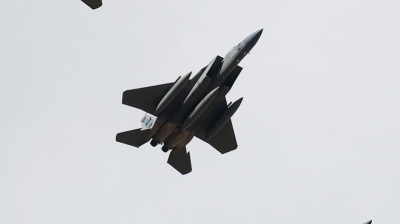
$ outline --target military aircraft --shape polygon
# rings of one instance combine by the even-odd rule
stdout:
[[[89,7],[93,9],[93,10],[98,8],[102,6],[102,0],[82,0],[82,2],[83,2],[89,6]]]
[[[221,153],[226,153],[237,148],[237,144],[232,124],[231,118],[241,104],[243,97],[232,103],[227,104],[225,96],[230,90],[242,69],[238,64],[250,51],[256,44],[262,33],[263,29],[253,33],[231,49],[224,58],[217,56],[190,80],[191,72],[178,78],[175,82],[125,91],[123,95],[122,103],[142,110],[146,112],[142,120],[142,128],[116,134],[116,141],[138,147],[149,141],[152,146],[162,145],[162,151],[167,152],[171,150],[168,160],[169,164],[182,174],[186,174],[192,171],[190,153],[186,151],[186,146],[194,136],[208,143]]]
[[[363,224],[372,224],[372,220],[368,221]]]

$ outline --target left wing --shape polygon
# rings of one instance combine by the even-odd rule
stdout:
[[[172,87],[174,83],[165,84],[154,86],[147,87],[124,91],[122,103],[142,110],[153,115],[157,107],[157,106],[162,99],[170,88]]]
[[[238,145],[237,144],[231,120],[229,120],[214,136],[207,140],[205,141],[208,143],[216,149],[222,154],[229,152],[236,149]]]
[[[210,113],[205,114],[206,117],[202,119],[204,120],[199,124],[199,126],[195,131],[195,136],[211,145],[222,154],[236,149],[238,145],[237,144],[235,135],[232,123],[230,118],[227,122],[215,135],[208,139],[205,138],[207,132],[218,117],[223,111],[227,106],[226,98],[224,98],[214,107]]]

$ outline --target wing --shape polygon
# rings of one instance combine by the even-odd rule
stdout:
[[[231,120],[229,120],[215,135],[206,141],[208,143],[216,149],[221,153],[223,154],[236,149],[238,145],[237,144]]]
[[[168,159],[168,164],[169,164],[173,167],[179,172],[183,175],[191,172],[192,171],[190,155],[190,152],[186,152],[186,148],[184,145],[184,147],[173,149],[175,150],[171,151]]]
[[[95,9],[96,9],[102,6],[102,0],[82,0],[82,2],[83,2],[89,6],[90,8]]]
[[[206,140],[205,137],[207,132],[212,125],[218,117],[227,106],[226,98],[224,98],[208,113],[204,113],[204,118],[201,118],[202,121],[196,129],[195,132],[195,136],[211,145],[212,146],[221,153],[226,153],[233,150],[237,148],[237,144],[235,135],[231,119],[229,119],[225,125],[212,137]]]
[[[153,86],[135,89],[130,90],[126,90],[123,94],[123,98],[122,103],[142,110],[146,112],[154,115],[154,113],[159,103],[162,99],[167,93],[169,89],[171,89],[178,79],[174,83],[169,83]],[[181,91],[186,92],[190,90],[200,77],[206,67],[204,67],[190,80],[190,84],[186,85],[185,89]],[[181,93],[177,95],[186,95],[183,93]]]
[[[123,94],[123,98],[122,103],[142,110],[153,115],[155,111],[158,104],[162,99],[170,88],[172,87],[174,83],[165,84],[130,90],[126,90]]]

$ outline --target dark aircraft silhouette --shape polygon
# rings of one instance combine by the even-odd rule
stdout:
[[[90,8],[95,9],[96,9],[102,6],[102,0],[82,0],[82,2],[83,2],[89,6]]]
[[[372,220],[368,221],[363,224],[372,224]]]
[[[198,72],[193,78],[189,80],[191,72],[178,78],[175,82],[125,91],[123,95],[122,103],[142,110],[148,113],[142,120],[142,128],[116,134],[116,141],[138,147],[149,141],[153,147],[163,143],[162,150],[166,152],[171,151],[167,162],[182,174],[186,174],[192,171],[190,153],[186,151],[186,146],[194,136],[208,143],[221,153],[226,153],[237,148],[237,144],[231,120],[232,116],[241,104],[243,97],[233,103],[227,104],[225,96],[230,90],[242,69],[238,64],[247,55],[257,42],[261,35],[262,29],[255,32],[233,47],[224,58],[217,56],[205,67]]]

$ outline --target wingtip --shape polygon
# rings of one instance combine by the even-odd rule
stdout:
[[[102,5],[102,0],[82,0],[82,2],[83,2],[92,9],[94,10],[101,7]]]

